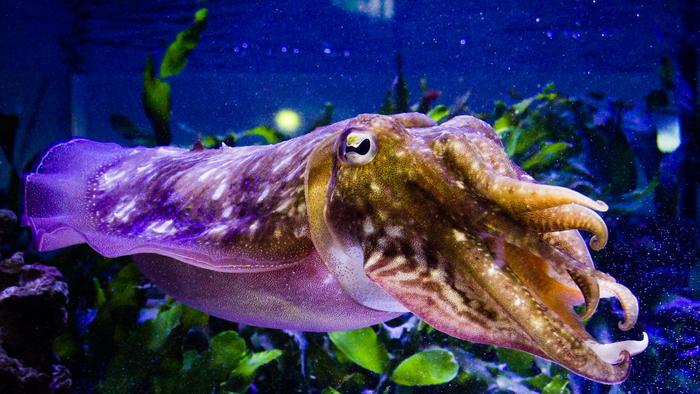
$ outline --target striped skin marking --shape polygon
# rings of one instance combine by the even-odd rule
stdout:
[[[380,239],[368,240],[368,244],[387,244],[391,246],[386,250],[375,250],[365,262],[365,269],[369,277],[391,284],[396,289],[401,289],[402,296],[408,299],[423,300],[419,302],[437,310],[446,319],[453,319],[457,321],[468,321],[476,326],[483,327],[504,338],[516,338],[524,342],[530,341],[522,331],[514,328],[510,319],[502,310],[486,293],[473,283],[466,282],[446,261],[440,253],[430,253],[431,247],[415,241],[398,240],[385,237]],[[411,255],[396,254],[398,251],[411,251]]]

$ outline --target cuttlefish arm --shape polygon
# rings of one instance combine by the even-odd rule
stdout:
[[[318,250],[339,250],[350,256],[345,259],[324,258],[330,269],[355,277],[357,268],[348,269],[347,264],[360,264],[369,279],[405,307],[441,331],[466,340],[520,349],[554,361],[578,374],[603,383],[618,383],[629,375],[631,356],[643,351],[649,339],[602,344],[587,333],[573,307],[585,303],[584,318],[593,314],[600,296],[615,296],[621,301],[627,317],[621,328],[628,329],[636,323],[637,307],[635,296],[611,277],[595,269],[577,229],[593,233],[593,246],[602,246],[607,238],[607,229],[594,210],[605,211],[605,204],[564,188],[536,184],[533,179],[509,161],[491,128],[472,117],[458,118],[443,125],[408,129],[387,117],[366,115],[356,118],[334,139],[328,136],[310,157],[307,182],[307,192],[312,238]],[[345,282],[362,283],[360,278]]]

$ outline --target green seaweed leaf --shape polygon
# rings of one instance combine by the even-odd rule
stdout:
[[[440,104],[431,109],[427,114],[430,118],[437,122],[439,122],[443,119],[448,116],[450,112],[449,108],[444,105]]]
[[[246,131],[241,134],[244,136],[259,136],[263,138],[267,144],[271,144],[276,143],[280,141],[280,135],[276,130],[266,126],[259,126],[252,129]]]
[[[524,113],[534,101],[534,98],[528,98],[524,99],[518,103],[513,105],[513,110],[516,112],[514,113],[519,115]]]
[[[244,358],[232,372],[233,375],[245,378],[252,378],[258,368],[276,359],[282,355],[282,351],[278,349],[269,350],[255,353]]]
[[[165,54],[160,67],[160,73],[159,77],[163,79],[182,72],[186,65],[188,56],[196,47],[200,40],[202,31],[205,29],[208,18],[208,11],[205,7],[196,12],[192,25],[188,28],[180,32],[168,48]]]
[[[391,380],[401,385],[408,386],[421,386],[443,384],[451,381],[457,376],[459,369],[455,356],[449,351],[442,349],[433,349],[420,352],[415,354],[401,362],[391,375]]]
[[[93,276],[92,280],[95,287],[95,291],[96,295],[95,304],[97,308],[99,308],[103,306],[106,302],[106,298],[104,290],[101,286],[99,281],[98,278],[94,277]]]
[[[191,350],[183,353],[183,357],[182,366],[177,377],[177,381],[173,388],[172,392],[185,394],[188,393],[207,393],[212,392],[213,382],[209,373],[209,358],[207,352],[201,353]]]
[[[207,324],[209,320],[209,315],[195,309],[182,305],[182,315],[181,320],[183,327],[188,328],[195,326],[199,326]]]
[[[509,369],[517,373],[522,376],[527,376],[532,373],[534,362],[534,356],[523,352],[511,349],[498,347],[496,351],[499,361],[506,363]]]
[[[237,332],[229,330],[218,334],[211,339],[212,362],[212,366],[223,371],[229,372],[235,368],[238,364],[248,353],[247,345]]]
[[[144,110],[153,128],[157,145],[169,145],[171,138],[170,125],[169,125],[171,106],[171,88],[169,84],[156,77],[153,59],[149,55],[144,72],[144,88],[142,98]]]
[[[506,113],[497,119],[494,124],[493,127],[496,132],[499,136],[510,130],[513,126],[510,114]]]
[[[374,330],[370,327],[366,327],[361,329],[346,331],[332,332],[328,334],[333,344],[351,360],[362,367],[376,373],[384,373],[387,369],[389,359],[389,355],[384,345],[378,338]]]
[[[163,81],[155,75],[155,70],[153,60],[149,55],[144,72],[144,105],[146,106],[147,110],[165,121],[169,120],[170,114],[170,96],[171,88],[169,83]]]
[[[182,304],[174,304],[168,309],[162,310],[158,313],[157,317],[150,321],[151,330],[147,345],[150,351],[158,351],[165,343],[174,329],[179,326],[181,322],[180,319],[182,315]]]
[[[276,349],[249,354],[240,361],[237,366],[232,372],[228,380],[220,385],[224,390],[230,392],[245,392],[249,387],[253,379],[258,368],[269,363],[282,355],[282,351],[277,349]]]
[[[567,394],[571,391],[567,387],[569,381],[564,377],[560,375],[555,375],[552,379],[547,385],[545,385],[542,391],[543,394]]]
[[[641,207],[643,203],[654,195],[654,192],[659,184],[659,177],[654,177],[647,185],[615,197],[609,204],[611,210],[622,212],[632,212],[637,210]]]
[[[533,155],[523,162],[522,167],[526,172],[534,168],[539,168],[549,166],[561,159],[564,155],[565,151],[571,147],[571,145],[565,142],[548,143],[543,149]]]

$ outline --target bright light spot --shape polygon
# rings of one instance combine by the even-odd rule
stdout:
[[[466,43],[466,39],[461,39],[460,41],[460,45],[465,45]]]
[[[282,109],[275,114],[274,121],[277,129],[286,134],[293,134],[300,128],[301,124],[301,118],[300,114],[295,111],[291,109]]]
[[[657,146],[660,151],[664,153],[670,153],[676,150],[681,145],[681,138],[679,120],[677,116],[665,116],[657,118]]]

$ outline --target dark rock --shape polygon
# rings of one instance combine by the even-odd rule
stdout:
[[[53,341],[66,327],[67,316],[66,305],[68,297],[68,288],[57,268],[38,264],[26,264],[22,252],[16,252],[9,258],[0,261],[0,393],[61,393],[69,391],[71,384],[70,373],[59,361],[52,349]]]
[[[4,243],[11,242],[16,236],[19,230],[17,217],[14,212],[4,209],[0,209],[0,243]]]

